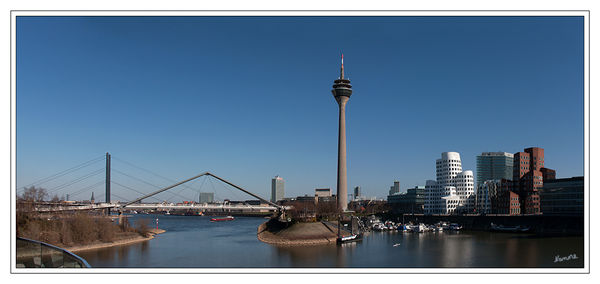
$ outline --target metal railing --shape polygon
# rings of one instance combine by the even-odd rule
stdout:
[[[91,267],[86,260],[64,249],[52,245],[37,241],[23,238],[17,237],[16,244],[16,268],[91,268]]]

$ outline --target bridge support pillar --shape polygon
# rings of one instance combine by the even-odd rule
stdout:
[[[110,171],[111,161],[111,156],[107,151],[106,156],[106,167],[105,190],[105,199],[107,204],[110,204],[111,200],[110,195],[111,195],[110,190],[110,177],[111,169]],[[110,208],[106,208],[106,214],[110,216]]]

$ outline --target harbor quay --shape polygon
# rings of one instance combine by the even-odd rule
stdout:
[[[407,214],[380,213],[376,215],[384,220],[389,220],[393,221],[418,223],[433,224],[440,222],[457,223],[465,230],[476,231],[488,231],[492,230],[492,224],[507,226],[520,226],[529,228],[528,233],[540,235],[583,235],[585,226],[584,216],[565,216],[533,215],[520,215],[516,216],[506,215],[439,215]]]

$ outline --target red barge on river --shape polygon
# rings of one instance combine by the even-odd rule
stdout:
[[[211,218],[211,222],[228,221],[233,221],[234,219],[234,217],[232,216],[225,216],[227,217],[217,218]]]

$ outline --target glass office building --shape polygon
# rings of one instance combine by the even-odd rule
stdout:
[[[483,152],[482,154],[477,156],[477,185],[478,187],[488,180],[498,180],[503,179],[512,180],[513,176],[513,163],[514,155],[510,153],[502,152]]]
[[[553,215],[582,216],[584,213],[584,176],[578,177],[564,178],[545,181],[540,192],[541,205],[541,209],[544,215]]]

